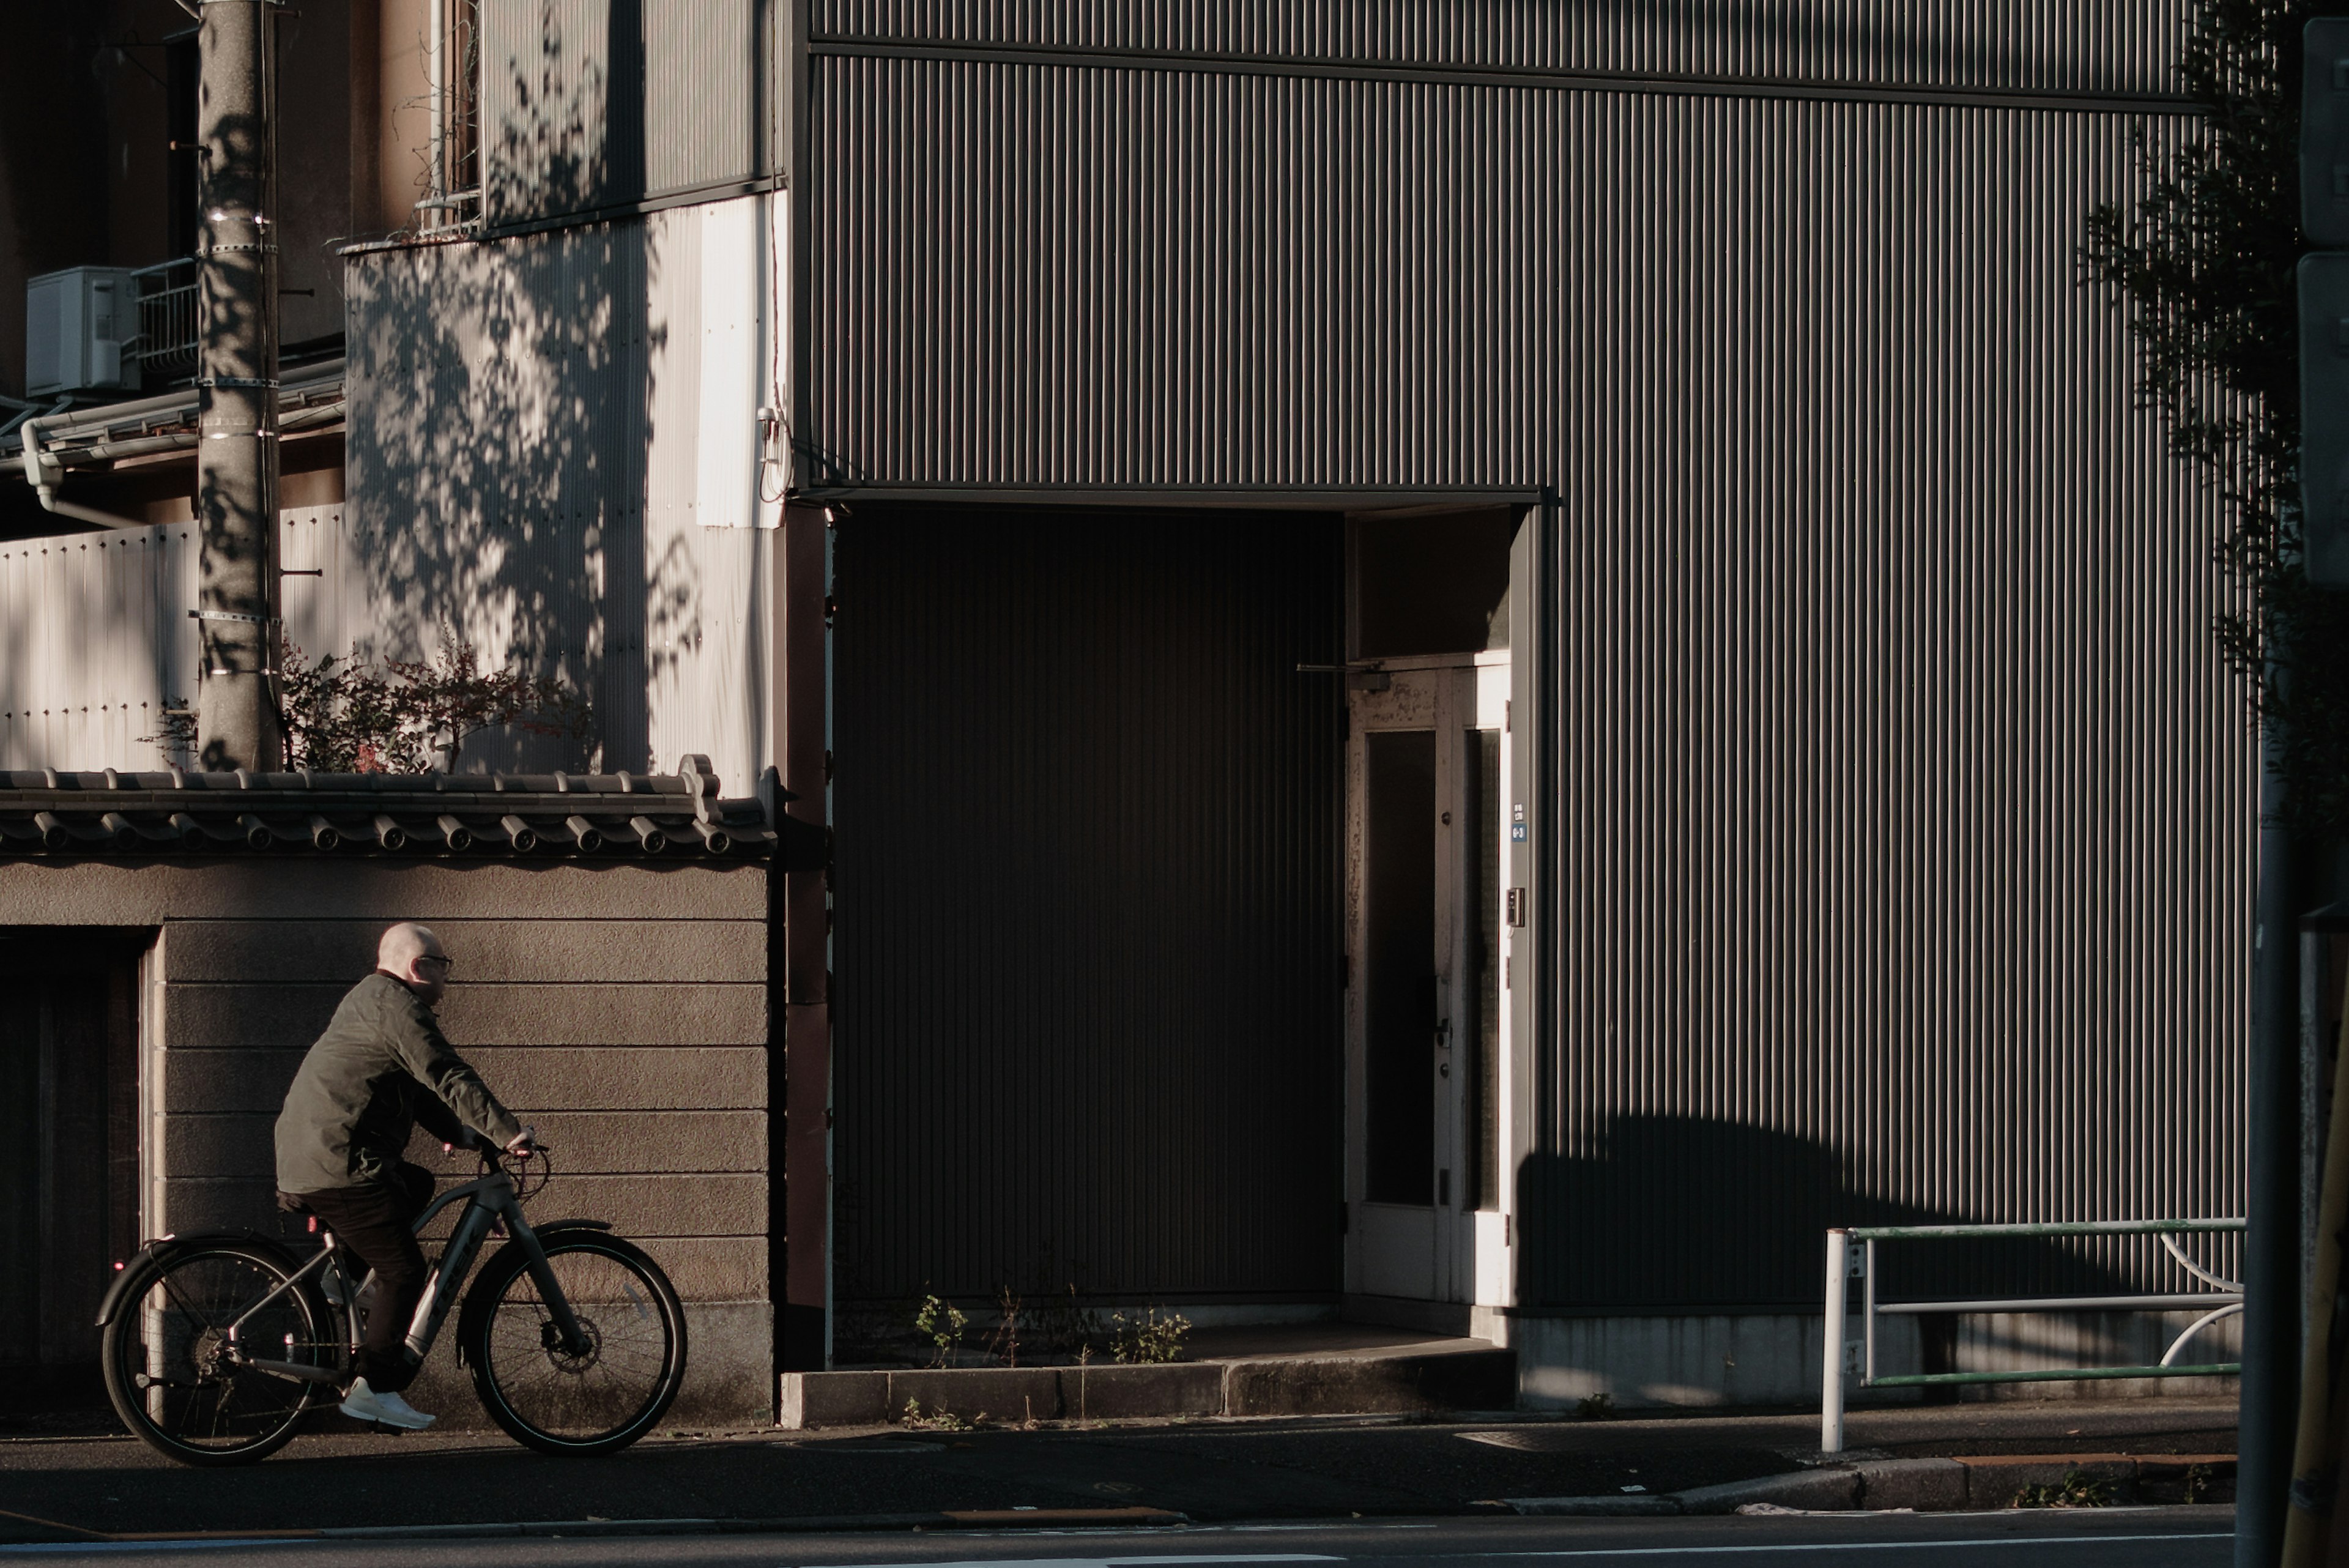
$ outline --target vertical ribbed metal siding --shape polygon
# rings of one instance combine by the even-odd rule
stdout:
[[[1494,67],[1636,75],[1702,75],[1790,80],[2033,90],[2162,93],[2176,90],[2168,76],[2190,9],[2185,0],[1805,0],[1764,5],[1743,0],[1467,0],[1439,5],[1413,0],[1189,0],[1146,5],[1107,5],[1090,0],[1007,6],[993,0],[813,0],[812,25],[817,38],[1206,53],[1350,62]]]
[[[2131,129],[2180,130],[2110,114],[1547,90],[835,57],[817,61],[813,437],[844,471],[870,482],[1028,484],[1556,484],[1555,664],[1545,672],[1557,794],[1540,806],[1558,909],[1546,965],[1559,994],[1553,1140],[1520,1177],[1550,1249],[1522,1284],[1529,1299],[1594,1309],[1808,1301],[1819,1224],[1894,1213],[1998,1220],[2230,1211],[2240,1207],[2242,992],[2254,765],[2247,725],[2209,647],[2211,508],[2132,400],[2133,355],[2120,319],[2075,279],[2085,213],[2133,190]]]
[[[769,106],[759,78],[757,41],[761,14],[770,0],[484,0],[482,14],[482,135],[486,214],[493,224],[631,202],[649,193],[684,190],[749,177],[756,171]]]
[[[140,738],[159,732],[166,701],[196,695],[196,639],[186,612],[196,605],[196,545],[191,524],[0,543],[0,768],[150,769],[160,766],[161,752]]]
[[[837,1292],[844,1300],[899,1300],[928,1289],[971,1298],[1000,1286],[1168,1298],[1327,1293],[1339,1286],[1337,842],[1339,711],[1330,678],[1295,672],[1336,649],[1341,545],[1334,520],[1302,516],[945,514],[860,505],[837,531],[835,638]]]
[[[0,543],[0,769],[150,770],[187,756],[167,753],[158,742],[164,709],[200,698],[198,638],[186,612],[196,605],[199,547],[191,523]],[[284,607],[286,636],[309,659],[373,639],[380,608],[350,550],[340,504],[285,509],[281,514],[281,559],[289,569],[319,569],[321,576],[288,578]]]

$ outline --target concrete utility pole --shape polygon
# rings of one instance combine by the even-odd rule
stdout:
[[[205,0],[200,34],[198,282],[201,404],[196,516],[200,530],[201,761],[204,768],[273,771],[284,766],[281,728],[271,681],[278,651],[277,250],[274,237],[274,28],[278,0]]]

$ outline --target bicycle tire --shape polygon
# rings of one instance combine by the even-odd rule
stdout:
[[[101,1336],[101,1367],[110,1404],[131,1434],[165,1457],[194,1467],[255,1463],[290,1442],[326,1385],[223,1366],[224,1328],[295,1272],[274,1251],[245,1241],[190,1239],[175,1248],[135,1263],[120,1305]],[[247,1319],[239,1337],[295,1360],[316,1355],[336,1343],[319,1331],[334,1320],[305,1281]],[[287,1334],[295,1339],[293,1354],[280,1349]]]
[[[477,1397],[490,1417],[513,1438],[543,1453],[585,1456],[610,1453],[630,1445],[658,1423],[682,1386],[687,1358],[687,1332],[682,1304],[659,1265],[634,1244],[602,1231],[547,1233],[541,1241],[566,1298],[593,1342],[587,1356],[568,1357],[554,1343],[554,1329],[522,1248],[508,1243],[487,1263],[470,1292],[460,1322],[460,1348],[471,1371]],[[630,1281],[643,1287],[640,1296],[627,1288]]]

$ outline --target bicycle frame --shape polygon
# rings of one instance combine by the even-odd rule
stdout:
[[[405,1340],[410,1359],[420,1363],[429,1353],[471,1272],[484,1240],[502,1222],[512,1243],[523,1248],[528,1270],[541,1292],[567,1355],[585,1355],[588,1344],[572,1308],[553,1272],[541,1242],[527,1222],[512,1178],[502,1168],[493,1168],[481,1177],[437,1196],[417,1218],[413,1228],[419,1234],[443,1210],[462,1199],[467,1206],[428,1277]],[[344,1366],[332,1367],[245,1355],[238,1334],[246,1321],[313,1272],[323,1269],[335,1258],[331,1232],[323,1232],[321,1253],[242,1314],[226,1330],[227,1353],[233,1365],[259,1372],[309,1382],[339,1383],[360,1346],[356,1287],[347,1290],[344,1318],[347,1328]]]

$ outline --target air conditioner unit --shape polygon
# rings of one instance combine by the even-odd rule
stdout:
[[[62,392],[122,389],[138,385],[138,314],[137,286],[129,269],[85,265],[36,276],[27,281],[26,395],[35,398]]]

